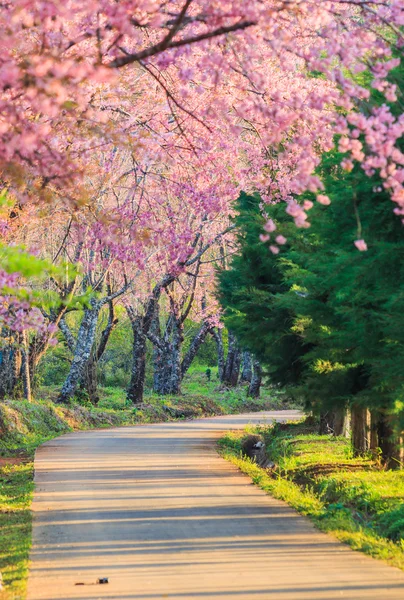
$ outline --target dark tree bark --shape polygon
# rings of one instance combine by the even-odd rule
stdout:
[[[13,395],[21,373],[22,358],[21,353],[21,349],[16,338],[3,330],[1,338],[0,355],[0,400]]]
[[[253,375],[253,360],[250,352],[246,351],[242,351],[241,368],[241,379],[240,377],[241,382],[246,382],[251,383]]]
[[[49,345],[49,341],[52,335],[47,332],[43,333],[37,334],[34,335],[29,347],[29,364],[30,376],[33,387],[35,390],[37,383],[37,379],[36,375],[38,366],[41,359],[44,355]]]
[[[224,368],[223,383],[228,387],[236,387],[238,383],[241,359],[241,352],[238,346],[237,340],[233,333],[229,331],[228,334],[228,351],[226,360]]]
[[[133,334],[132,357],[131,379],[127,391],[127,399],[136,405],[143,401],[144,387],[146,367],[146,335],[144,331],[144,318],[140,316],[134,316],[133,311],[130,316]]]
[[[93,348],[90,357],[85,367],[83,377],[80,383],[81,387],[86,390],[89,399],[92,404],[97,405],[100,399],[98,389],[97,369],[98,363],[95,356]]]
[[[154,392],[160,395],[176,395],[181,393],[181,349],[183,338],[182,324],[177,322],[171,315],[163,336],[158,338],[154,335],[148,337],[154,344],[153,360],[154,362]]]
[[[403,468],[403,441],[402,437],[398,437],[393,428],[392,423],[392,417],[384,412],[380,413],[377,424],[378,446],[381,452],[381,458],[384,466],[389,469],[398,469]]]
[[[224,348],[222,334],[222,329],[215,329],[211,332],[215,340],[217,348],[218,364],[218,377],[220,382],[223,382],[224,371],[225,363]]]
[[[370,449],[372,453],[376,454],[378,447],[378,428],[379,416],[376,411],[371,411],[370,426]]]
[[[325,411],[320,413],[319,428],[319,433],[320,435],[324,435],[329,434],[333,432],[332,426],[333,424],[333,420],[334,416],[332,411]]]
[[[173,276],[167,274],[153,289],[144,307],[144,314],[139,316],[131,306],[127,307],[127,312],[131,323],[133,334],[132,359],[131,379],[127,391],[127,399],[135,404],[139,404],[143,402],[146,368],[146,345],[148,336],[153,337],[152,328],[156,337],[153,343],[153,360],[154,364],[159,363],[158,352],[154,342],[158,341],[159,333],[156,329],[158,322],[158,303],[163,289],[173,281]],[[159,387],[158,381],[159,373],[155,368],[154,375],[155,383],[154,388]]]
[[[102,357],[105,351],[111,334],[117,325],[120,319],[115,318],[114,304],[111,300],[108,304],[108,321],[106,326],[101,333],[100,339],[95,353],[95,357],[97,365]]]
[[[211,329],[211,325],[207,322],[203,322],[198,332],[193,339],[185,356],[181,364],[181,377],[182,379],[188,370]]]
[[[348,415],[346,409],[342,408],[341,409],[337,408],[337,409],[326,411],[320,412],[319,434],[321,435],[332,434],[336,436],[346,435],[348,430],[348,421],[347,423]]]
[[[160,395],[176,395],[181,393],[181,351],[183,340],[183,320],[174,312],[173,306],[163,332],[161,330],[158,311],[157,309],[148,336],[154,347],[153,354],[154,375],[153,386],[154,392]]]
[[[181,368],[181,350],[184,339],[182,322],[175,321],[173,327],[173,332],[171,344],[171,354],[169,363],[169,367],[171,372],[168,394],[176,395],[181,393],[181,383],[182,379]]]
[[[347,411],[344,407],[333,410],[333,420],[332,427],[334,436],[342,436],[346,435],[348,429],[347,418]]]
[[[368,421],[368,410],[362,407],[354,406],[351,409],[351,418],[352,440],[353,451],[355,456],[359,456],[365,453],[369,448]]]
[[[260,363],[257,359],[253,359],[252,364],[253,362],[253,371],[248,391],[248,396],[255,398],[258,398],[260,395],[260,391],[262,380],[262,371]]]

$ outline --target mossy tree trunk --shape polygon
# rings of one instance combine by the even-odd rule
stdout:
[[[75,345],[73,359],[68,373],[57,401],[60,403],[67,403],[74,395],[78,386],[85,376],[86,368],[92,352],[95,340],[97,324],[101,305],[94,300],[90,300],[91,307],[85,309],[83,318],[77,336],[77,341]]]

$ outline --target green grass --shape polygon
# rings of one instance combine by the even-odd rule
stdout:
[[[0,572],[2,573],[5,587],[4,591],[0,593],[1,600],[17,600],[25,597],[26,580],[28,569],[28,559],[31,542],[32,515],[29,509],[33,491],[33,464],[32,457],[29,462],[21,464],[11,464],[0,468]]]
[[[353,458],[349,441],[344,438],[316,435],[310,426],[303,423],[251,428],[244,432],[229,432],[219,442],[219,451],[224,457],[238,466],[240,470],[249,475],[254,483],[273,496],[286,502],[302,514],[308,516],[318,528],[333,535],[353,548],[404,570],[404,471],[381,471],[377,460],[369,456]],[[242,455],[242,441],[251,433],[258,433],[265,442],[268,457],[277,466],[269,472]]]

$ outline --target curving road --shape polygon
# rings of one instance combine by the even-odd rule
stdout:
[[[216,453],[214,443],[222,430],[242,427],[249,422],[291,419],[298,416],[296,410],[221,417],[196,421],[73,433],[44,444],[36,454],[36,490],[33,503],[34,517],[32,560],[28,589],[28,600],[115,599],[152,600],[166,598],[182,600],[330,600],[335,598],[373,600],[402,600],[404,596],[404,573],[353,551],[314,529],[310,522],[283,503],[269,497]],[[109,584],[94,584],[99,577],[109,577]]]

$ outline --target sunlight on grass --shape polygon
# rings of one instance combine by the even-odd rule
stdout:
[[[6,588],[0,595],[0,600],[17,600],[25,597],[26,581],[28,570],[28,561],[31,542],[32,515],[29,509],[33,491],[33,462],[28,462],[24,464],[7,465],[0,469],[0,568]]]
[[[317,435],[309,431],[310,427],[302,423],[261,427],[250,427],[248,431],[228,432],[219,442],[219,451],[223,457],[232,462],[243,472],[250,476],[254,483],[273,496],[284,501],[301,513],[311,518],[318,528],[333,535],[353,548],[404,570],[404,471],[381,471],[376,461],[369,456],[353,459],[349,440]],[[263,469],[242,454],[242,441],[251,433],[260,434],[265,442],[268,457],[277,466],[271,471]]]

